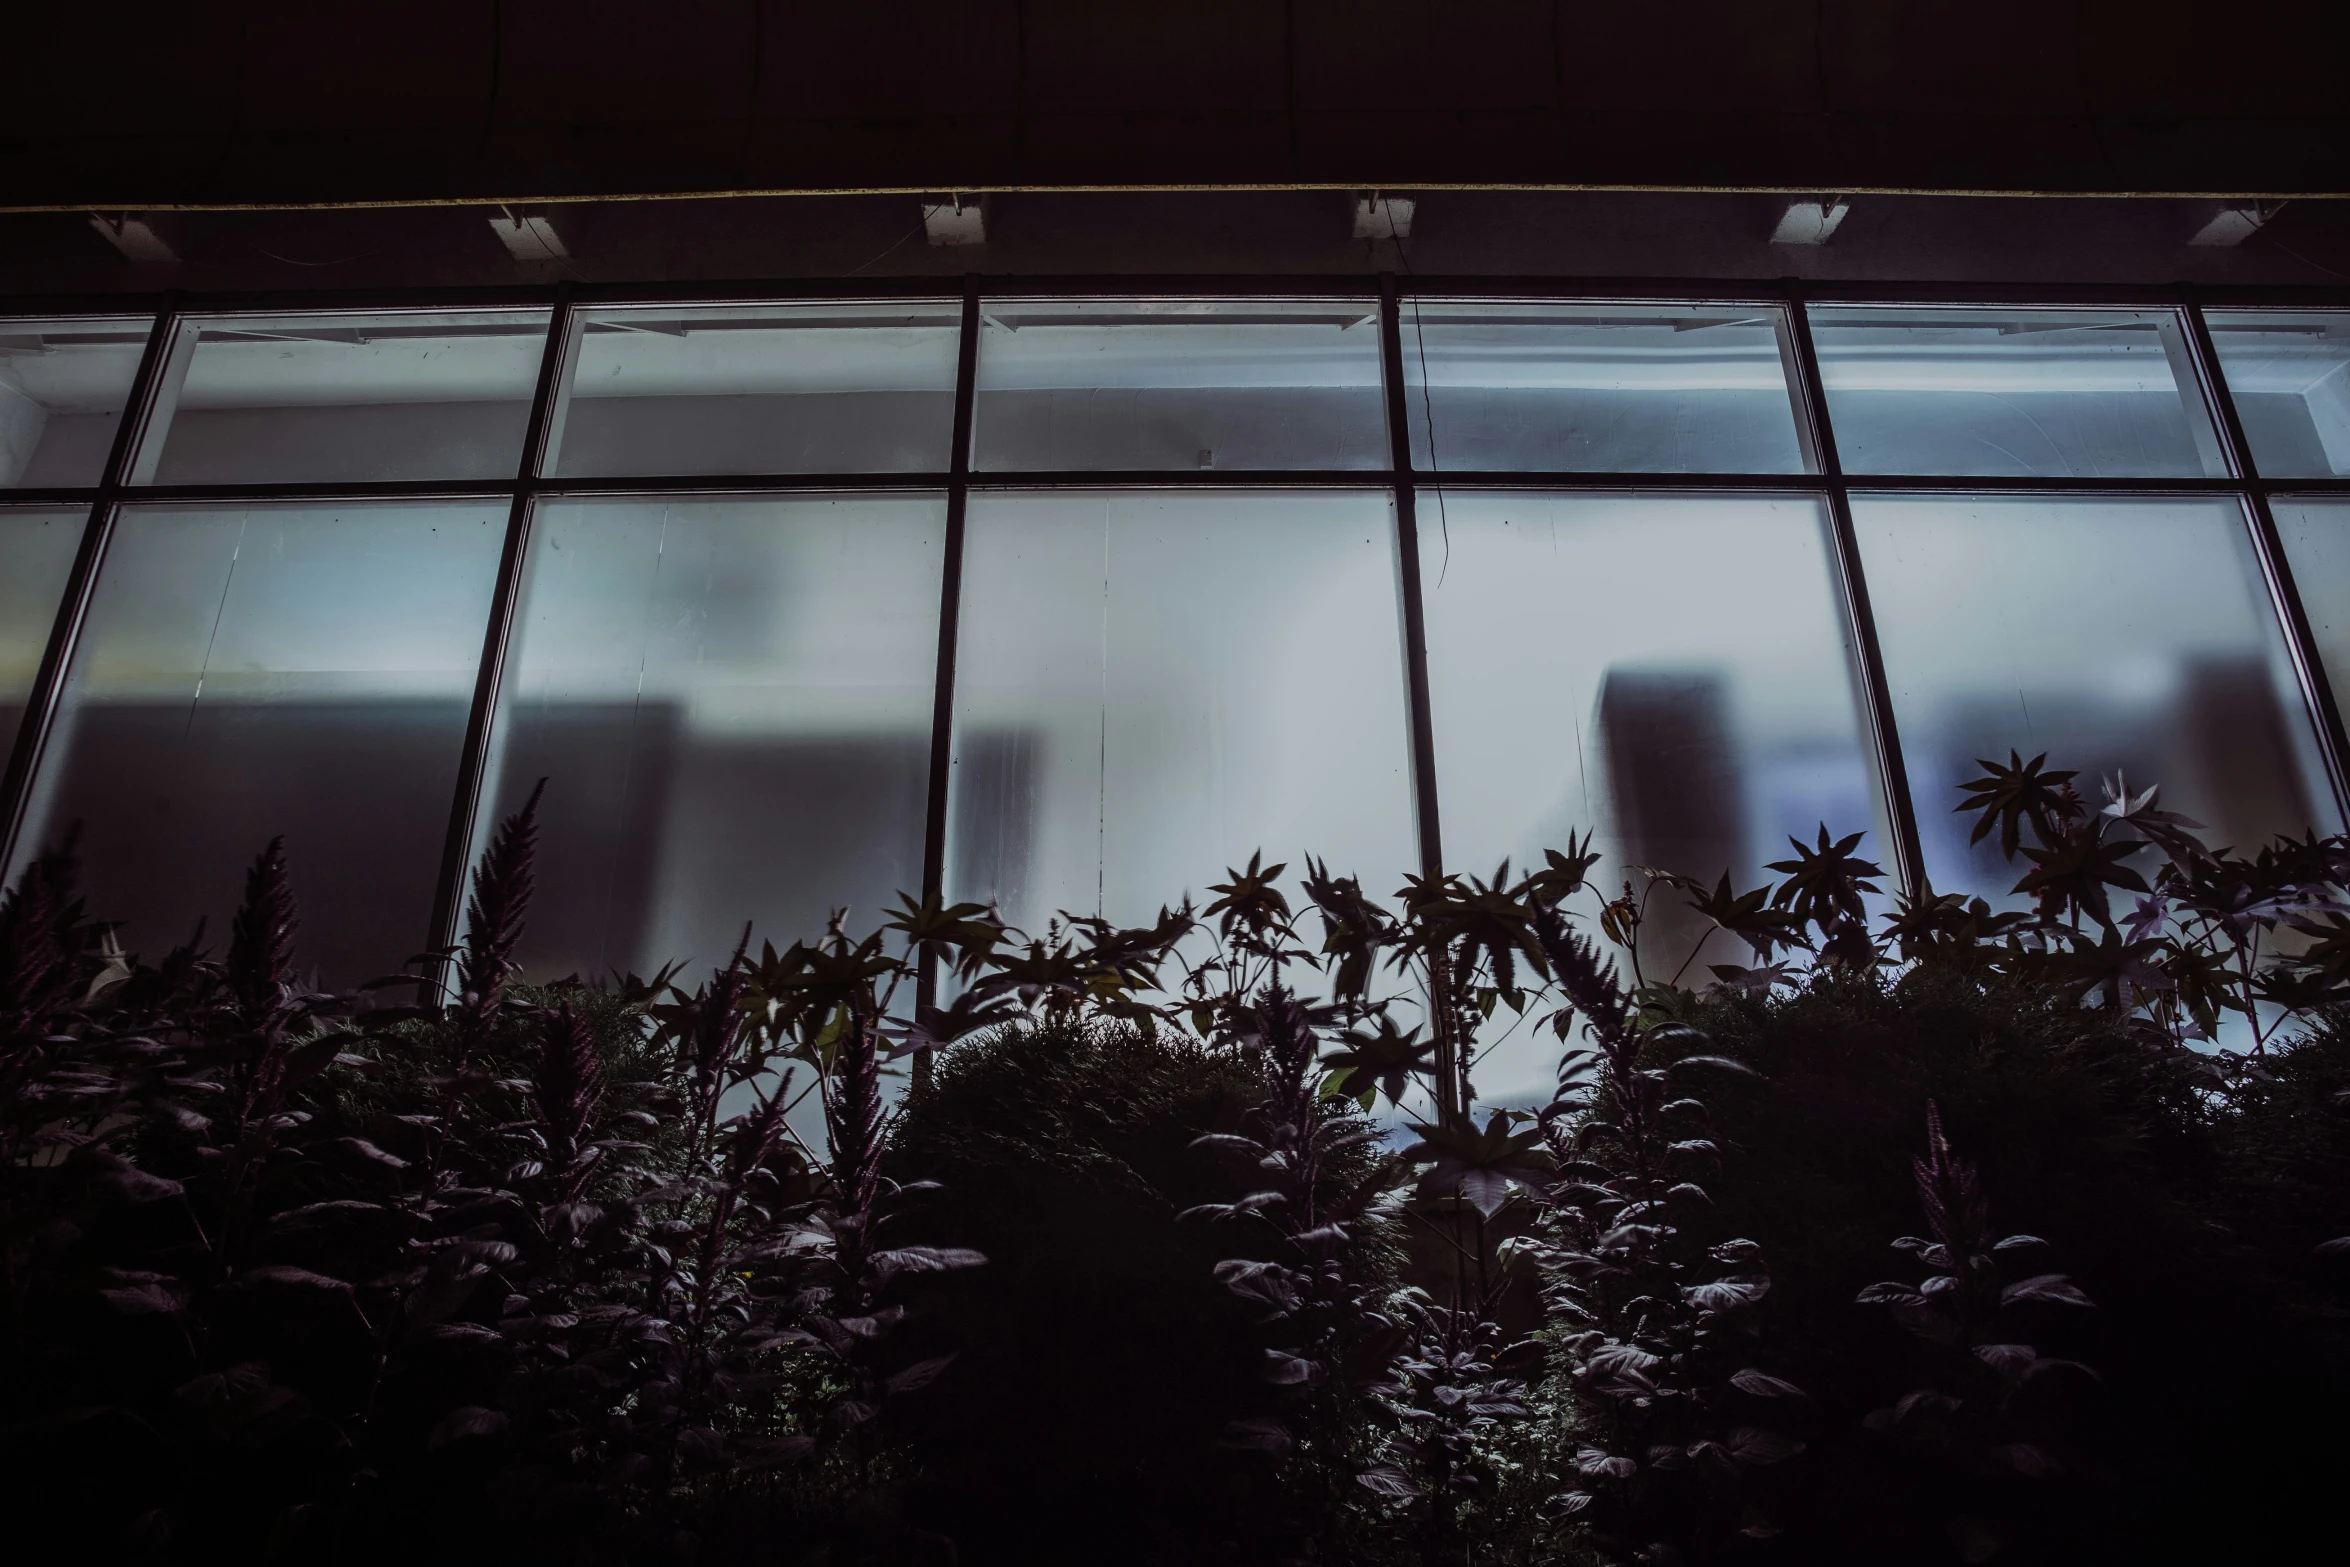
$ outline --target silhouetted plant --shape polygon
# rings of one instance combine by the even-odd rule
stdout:
[[[1928,1101],[1928,1152],[1913,1167],[1931,1238],[1905,1237],[1892,1243],[1933,1271],[1921,1284],[1880,1283],[1860,1292],[1859,1303],[1885,1307],[1927,1352],[1931,1381],[1866,1416],[1865,1426],[1922,1456],[1930,1470],[1915,1504],[1926,1515],[1914,1521],[1926,1536],[1945,1535],[1963,1561],[1980,1562],[2015,1544],[2024,1512],[2009,1493],[2016,1481],[2048,1481],[2069,1468],[2063,1430],[2072,1388],[2063,1384],[2096,1375],[2077,1360],[2043,1356],[2033,1345],[2016,1341],[2015,1309],[2041,1303],[2088,1309],[2093,1303],[2064,1274],[2040,1273],[2008,1282],[2001,1259],[2041,1256],[2050,1243],[2029,1234],[1994,1239],[1976,1171],[1951,1151],[1936,1107]]]

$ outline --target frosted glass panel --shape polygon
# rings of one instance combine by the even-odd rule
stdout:
[[[1012,921],[1037,932],[1057,909],[1139,923],[1189,891],[1196,896],[1257,849],[1298,869],[1309,851],[1383,895],[1415,864],[1391,506],[1381,494],[1160,494],[977,495],[971,500],[958,666],[949,885],[956,897],[997,900]]]
[[[2302,606],[2310,624],[2337,704],[2350,700],[2350,500],[2276,500],[2271,505]]]
[[[583,311],[553,471],[568,476],[946,471],[949,462],[960,304],[916,301],[881,304],[776,305],[691,309],[668,307]]]
[[[506,518],[502,505],[306,505],[128,508],[117,525],[38,784],[25,847],[54,840],[79,819],[91,911],[128,922],[126,943],[152,956],[189,935],[201,917],[219,951],[250,860],[272,836],[283,834],[303,915],[300,958],[336,985],[388,972],[423,945]]]
[[[2003,894],[2023,873],[2002,863],[1995,842],[1966,846],[1973,819],[1954,814],[1960,784],[1977,774],[1976,759],[2049,753],[2050,765],[2078,769],[2077,788],[2101,806],[2100,780],[2122,772],[2135,790],[2160,783],[2163,803],[2210,825],[2213,841],[2252,851],[2277,833],[2340,827],[2305,708],[2238,504],[2232,500],[1858,499],[1854,508],[1930,877],[1941,890]]]
[[[151,329],[149,318],[0,320],[0,488],[93,486],[99,483]]]
[[[2257,468],[2265,478],[2350,476],[2350,312],[2260,312],[2206,312],[2206,321]]]
[[[983,307],[975,416],[975,466],[983,470],[1378,469],[1388,463],[1376,304],[1372,301],[1044,301],[993,302]]]
[[[544,350],[548,311],[312,315],[191,318],[179,330],[132,478],[144,484],[512,479],[518,467]]]
[[[1713,880],[1727,869],[1741,891],[1759,883],[1795,834],[1810,843],[1822,821],[1839,834],[1866,830],[1863,852],[1885,859],[1880,820],[1827,553],[1823,507],[1811,499],[1449,494],[1441,510],[1426,492],[1419,513],[1432,716],[1447,868],[1488,877],[1505,856],[1520,870],[1575,832],[1592,832],[1605,857],[1594,877],[1609,892],[1644,864]],[[1522,1029],[1494,1045],[1475,1073],[1481,1099],[1539,1104],[1554,1085],[1557,1041]],[[1655,900],[1649,954],[1671,972],[1707,928],[1668,894]],[[1743,944],[1715,935],[1683,980],[1710,983],[1704,964],[1752,962]]]
[[[2035,311],[1885,307],[1815,307],[1809,313],[1840,459],[1846,472],[2048,477],[2219,476],[2227,471],[2193,373],[2179,317],[2172,311]]]
[[[1430,470],[1550,470],[1600,472],[1798,472],[1805,467],[1783,368],[1779,314],[1770,308],[1711,305],[1565,305],[1454,301],[1405,301],[1400,323],[1415,466]]]
[[[15,741],[86,523],[87,508],[0,510],[0,757]]]
[[[536,978],[651,969],[666,960],[721,963],[748,919],[779,947],[821,934],[830,911],[847,905],[855,928],[871,928],[897,890],[920,891],[945,503],[934,495],[675,502],[644,500],[551,504],[539,515],[507,681],[490,793],[496,814],[515,809],[544,775],[539,896],[521,957]]]

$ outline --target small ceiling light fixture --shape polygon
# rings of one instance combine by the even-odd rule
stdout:
[[[949,194],[923,198],[922,217],[929,245],[936,247],[980,246],[987,242],[984,208],[980,197],[959,194]]]
[[[2232,247],[2240,244],[2271,221],[2287,203],[2279,201],[2226,206],[2214,215],[2188,242],[2191,247]]]
[[[1822,246],[1829,242],[1849,211],[1849,203],[1844,197],[1837,197],[1795,201],[1788,204],[1769,240],[1774,245]]]
[[[1357,196],[1353,211],[1353,238],[1359,240],[1404,240],[1410,238],[1416,206],[1416,198],[1387,196],[1377,191]]]
[[[143,213],[90,213],[89,218],[92,227],[130,261],[142,264],[177,264],[180,258],[158,227],[166,221],[160,215]]]
[[[568,259],[570,252],[549,218],[531,213],[517,213],[512,207],[501,207],[502,216],[489,217],[489,225],[516,262],[543,263]]]

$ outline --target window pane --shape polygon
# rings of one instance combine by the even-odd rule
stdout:
[[[1821,822],[1839,834],[1867,830],[1863,851],[1885,863],[1884,839],[1830,567],[1822,505],[1811,498],[1682,498],[1482,493],[1422,501],[1420,534],[1433,729],[1447,868],[1488,877],[1505,856],[1521,869],[1583,831],[1605,855],[1593,879],[1610,892],[1643,865],[1714,880],[1728,870],[1740,891],[1759,883],[1793,834],[1811,843]],[[1475,1073],[1481,1099],[1540,1103],[1553,1088],[1557,1043],[1521,1028],[1493,1048]],[[1647,954],[1677,965],[1708,928],[1668,893],[1652,902]],[[1716,935],[1690,971],[1705,980],[1704,963],[1752,963],[1744,946]]]
[[[2206,312],[2206,320],[2256,466],[2265,477],[2318,477],[2350,475],[2350,312],[2259,312]]]
[[[1815,307],[1809,312],[1841,465],[1851,473],[2074,477],[2223,475],[2226,468],[2199,391],[2176,312]]]
[[[975,466],[983,470],[1384,469],[1387,456],[1376,304],[1368,301],[1045,301],[992,302],[983,312],[975,414]]]
[[[87,509],[0,509],[0,756],[14,744],[87,520]]]
[[[2162,804],[2210,825],[2212,841],[2252,851],[2276,833],[2339,828],[2307,714],[2238,504],[2230,500],[2062,500],[2036,497],[1969,500],[1856,499],[1856,518],[1930,876],[1938,888],[1999,898],[2029,867],[2005,865],[1994,842],[1967,846],[1974,817],[1955,814],[1961,784],[1978,773],[1977,759],[2048,753],[2050,766],[2078,769],[2077,787],[2094,806],[2117,771],[2134,790],[2160,783]]]
[[[920,891],[944,520],[944,501],[932,495],[677,502],[646,500],[549,504],[539,517],[505,690],[491,798],[498,814],[516,809],[544,776],[538,892],[521,956],[534,978],[651,969],[669,959],[721,964],[748,920],[779,947],[821,934],[829,911],[847,905],[858,928],[876,924],[895,891]]]
[[[542,311],[204,317],[182,324],[133,477],[143,484],[513,479],[519,463],[543,352],[549,314]]]
[[[2279,500],[2271,505],[2300,599],[2315,639],[2337,705],[2350,701],[2350,500]]]
[[[0,488],[90,486],[98,484],[152,327],[148,318],[0,320]]]
[[[1766,308],[1708,305],[1560,305],[1454,301],[1406,301],[1400,326],[1415,465],[1427,470],[1570,470],[1590,472],[1798,472],[1805,467],[1782,363],[1778,312]]]
[[[567,476],[945,471],[949,465],[960,307],[953,302],[612,310],[583,311],[554,472]]]
[[[954,897],[999,901],[1008,919],[1036,933],[1058,909],[1136,924],[1190,891],[1195,897],[1256,850],[1298,869],[1309,851],[1384,896],[1415,863],[1391,506],[1382,494],[1159,494],[976,495],[971,502],[958,661],[948,888]]]
[[[79,820],[90,908],[101,917],[128,921],[127,944],[152,956],[188,937],[201,916],[218,952],[251,860],[271,837],[283,834],[303,918],[298,957],[338,985],[389,972],[423,944],[506,518],[502,505],[307,505],[127,508],[116,527],[39,781],[25,848],[55,840]]]

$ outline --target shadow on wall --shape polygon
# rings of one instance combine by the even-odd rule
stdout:
[[[535,704],[512,713],[503,749],[501,809],[513,809],[542,775],[550,780],[541,813],[538,889],[521,957],[531,978],[592,977],[616,968],[646,974],[665,961],[720,965],[749,919],[758,940],[784,945],[820,935],[831,912],[846,906],[851,930],[877,925],[898,892],[920,888],[929,734],[727,734],[694,730],[677,703]]]

